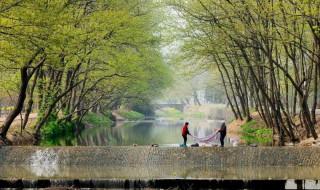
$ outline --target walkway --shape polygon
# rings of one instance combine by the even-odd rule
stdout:
[[[29,115],[29,119],[35,119],[37,117],[37,113],[33,113]],[[0,117],[0,122],[4,122],[6,118],[7,117]],[[14,119],[17,120],[21,120],[21,116],[19,115]],[[24,114],[22,114],[23,119],[24,118]]]

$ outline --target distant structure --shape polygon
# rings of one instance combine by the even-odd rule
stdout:
[[[168,108],[175,108],[175,109],[180,111],[183,112],[184,110],[184,108],[185,104],[153,104],[153,105],[155,109]]]

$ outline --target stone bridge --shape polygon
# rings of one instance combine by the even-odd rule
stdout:
[[[157,109],[165,108],[167,107],[174,108],[182,112],[184,111],[184,108],[185,104],[153,104],[154,108]]]
[[[223,148],[217,147],[189,147],[185,148],[173,147],[156,147],[138,146],[136,147],[0,147],[0,188],[43,188],[53,186],[61,186],[89,188],[167,188],[177,187],[183,189],[187,188],[252,189],[278,189],[293,188],[303,189],[303,184],[308,184],[314,189],[320,189],[318,182],[320,178],[320,147],[227,147]]]

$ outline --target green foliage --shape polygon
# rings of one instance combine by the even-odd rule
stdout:
[[[242,138],[249,144],[256,143],[265,145],[271,143],[272,137],[271,139],[272,134],[272,130],[264,127],[265,126],[257,126],[257,122],[253,120],[250,121],[240,126],[242,129]]]
[[[103,113],[104,116],[108,118],[112,121],[116,121],[116,120],[115,116],[112,115],[112,111],[109,110],[105,110]]]
[[[71,122],[65,122],[58,118],[56,114],[51,114],[48,119],[41,131],[41,136],[45,139],[51,139],[56,137],[60,137],[65,135],[74,133],[76,129],[76,127],[75,123]]]
[[[151,101],[147,99],[141,100],[143,99],[135,99],[137,100],[125,101],[124,106],[125,107],[129,110],[135,111],[141,113],[146,116],[154,116],[154,109],[150,102]]]
[[[295,105],[298,98],[303,99],[303,104],[297,105],[297,109],[304,110],[315,109],[317,103],[315,94],[310,91],[305,91],[300,84],[304,74],[298,74],[302,70],[308,70],[311,79],[303,84],[311,87],[313,92],[319,91],[318,70],[310,70],[318,65],[318,59],[314,60],[314,55],[319,55],[319,23],[320,1],[316,0],[292,1],[270,1],[252,0],[240,1],[236,0],[220,1],[204,0],[198,1],[164,0],[179,13],[172,14],[168,10],[168,16],[173,15],[171,28],[176,26],[175,31],[168,34],[167,38],[177,47],[172,52],[174,58],[171,62],[176,65],[188,75],[196,75],[205,71],[211,71],[221,77],[222,81],[215,84],[222,84],[230,105],[243,116],[249,116],[249,104],[250,95],[249,91],[254,90],[257,94],[257,100],[250,100],[252,102],[263,102],[263,104],[250,105],[260,112],[267,126],[275,127],[275,120],[281,121],[284,114],[278,114],[278,108],[272,106],[281,104],[286,110]],[[310,133],[317,139],[317,134],[311,121],[315,116],[306,112],[301,115],[302,119],[303,125],[307,127],[303,134]],[[287,126],[288,130],[295,130],[293,118],[297,115],[287,110],[289,122]],[[211,91],[205,95],[210,100],[214,99]],[[257,130],[253,133],[269,133]],[[289,134],[289,138],[294,139],[294,135]],[[301,61],[295,58],[301,57]],[[274,118],[268,118],[270,114]],[[236,117],[240,115],[235,113]]]
[[[185,113],[182,112],[174,108],[168,108],[164,110],[160,110],[162,111],[158,110],[156,113],[157,118],[158,117],[165,117],[171,120],[179,120],[192,118],[193,119],[205,119],[207,117],[205,113],[201,112]]]
[[[159,117],[165,117],[169,119],[170,120],[180,120],[184,118],[184,117],[183,113],[178,110],[177,110],[174,108],[169,108],[164,110],[159,111],[161,110],[156,111],[156,116]]]
[[[172,115],[177,115],[184,114],[182,112],[174,108],[168,108],[166,111],[167,114]]]
[[[116,112],[120,115],[127,119],[128,120],[143,120],[145,116],[142,114],[135,111],[130,111],[121,109],[116,111]]]
[[[1,107],[1,110],[4,111],[11,111],[15,108],[12,106],[8,106],[6,107]]]
[[[202,112],[197,112],[189,114],[188,115],[189,117],[197,119],[202,120],[206,118],[206,114]]]
[[[85,123],[89,123],[95,125],[111,125],[112,123],[111,117],[111,113],[107,112],[108,115],[106,116],[99,114],[89,112],[84,116],[83,121]]]
[[[77,141],[75,133],[68,133],[64,135],[51,138],[47,138],[42,140],[40,144],[42,146],[73,146],[77,145]]]
[[[161,96],[162,90],[170,85],[172,73],[164,61],[159,48],[160,38],[156,31],[160,24],[162,17],[157,8],[158,3],[153,1],[127,0],[93,1],[88,2],[63,0],[59,1],[51,1],[43,0],[35,1],[31,0],[17,1],[0,1],[0,64],[1,68],[0,75],[0,98],[9,96],[5,92],[9,91],[12,96],[16,96],[21,82],[20,68],[27,66],[29,73],[33,73],[32,69],[36,68],[40,60],[46,58],[44,64],[40,66],[42,76],[38,78],[34,94],[35,104],[41,105],[38,122],[42,119],[41,115],[48,110],[54,112],[62,112],[63,116],[78,113],[82,114],[86,110],[91,107],[93,103],[107,106],[103,110],[109,109],[113,104],[116,108],[138,100],[149,102]],[[54,120],[48,120],[42,134],[49,136],[61,132]],[[85,116],[95,123],[101,124],[109,120],[94,116]],[[135,109],[150,112],[146,107],[134,104]],[[30,92],[31,84],[34,78],[31,78],[26,92]],[[71,87],[73,92],[63,93]]]

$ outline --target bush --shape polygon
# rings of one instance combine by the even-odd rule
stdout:
[[[116,120],[115,116],[112,115],[112,111],[108,110],[107,110],[105,111],[104,111],[103,115],[108,118],[112,121],[116,121]]]
[[[145,116],[142,114],[138,112],[134,111],[121,110],[117,110],[117,113],[122,116],[128,120],[143,120]]]
[[[244,124],[241,126],[243,133],[250,135],[250,134],[256,136],[256,135],[263,136],[270,136],[272,134],[272,130],[270,129],[265,128],[267,127],[261,126],[255,126],[255,125],[257,122],[253,120],[249,122],[245,124]]]
[[[107,116],[102,115],[88,112],[84,117],[83,120],[84,122],[89,123],[96,125],[108,124],[109,125],[113,123],[111,119]],[[107,111],[106,114],[109,114]],[[111,113],[110,114],[111,116]]]
[[[199,119],[205,119],[206,118],[206,114],[202,112],[197,112],[189,114],[189,117]]]
[[[255,143],[263,144],[267,144],[271,142],[271,138],[270,138],[272,134],[272,130],[267,128],[263,126],[256,126],[257,122],[253,120],[249,122],[244,124],[241,126],[242,130],[242,138],[245,139],[248,144]]]
[[[65,135],[69,133],[73,133],[76,129],[76,124],[73,122],[65,122],[58,118],[56,114],[51,114],[48,119],[43,128],[41,131],[41,136],[46,139],[47,138],[52,138]]]
[[[159,109],[156,113],[156,116],[167,117],[174,117],[174,116],[178,117],[183,116],[183,113],[180,111],[174,108],[168,108],[163,111],[159,111]]]
[[[166,112],[167,112],[168,115],[177,115],[184,114],[182,112],[174,108],[168,108]]]

